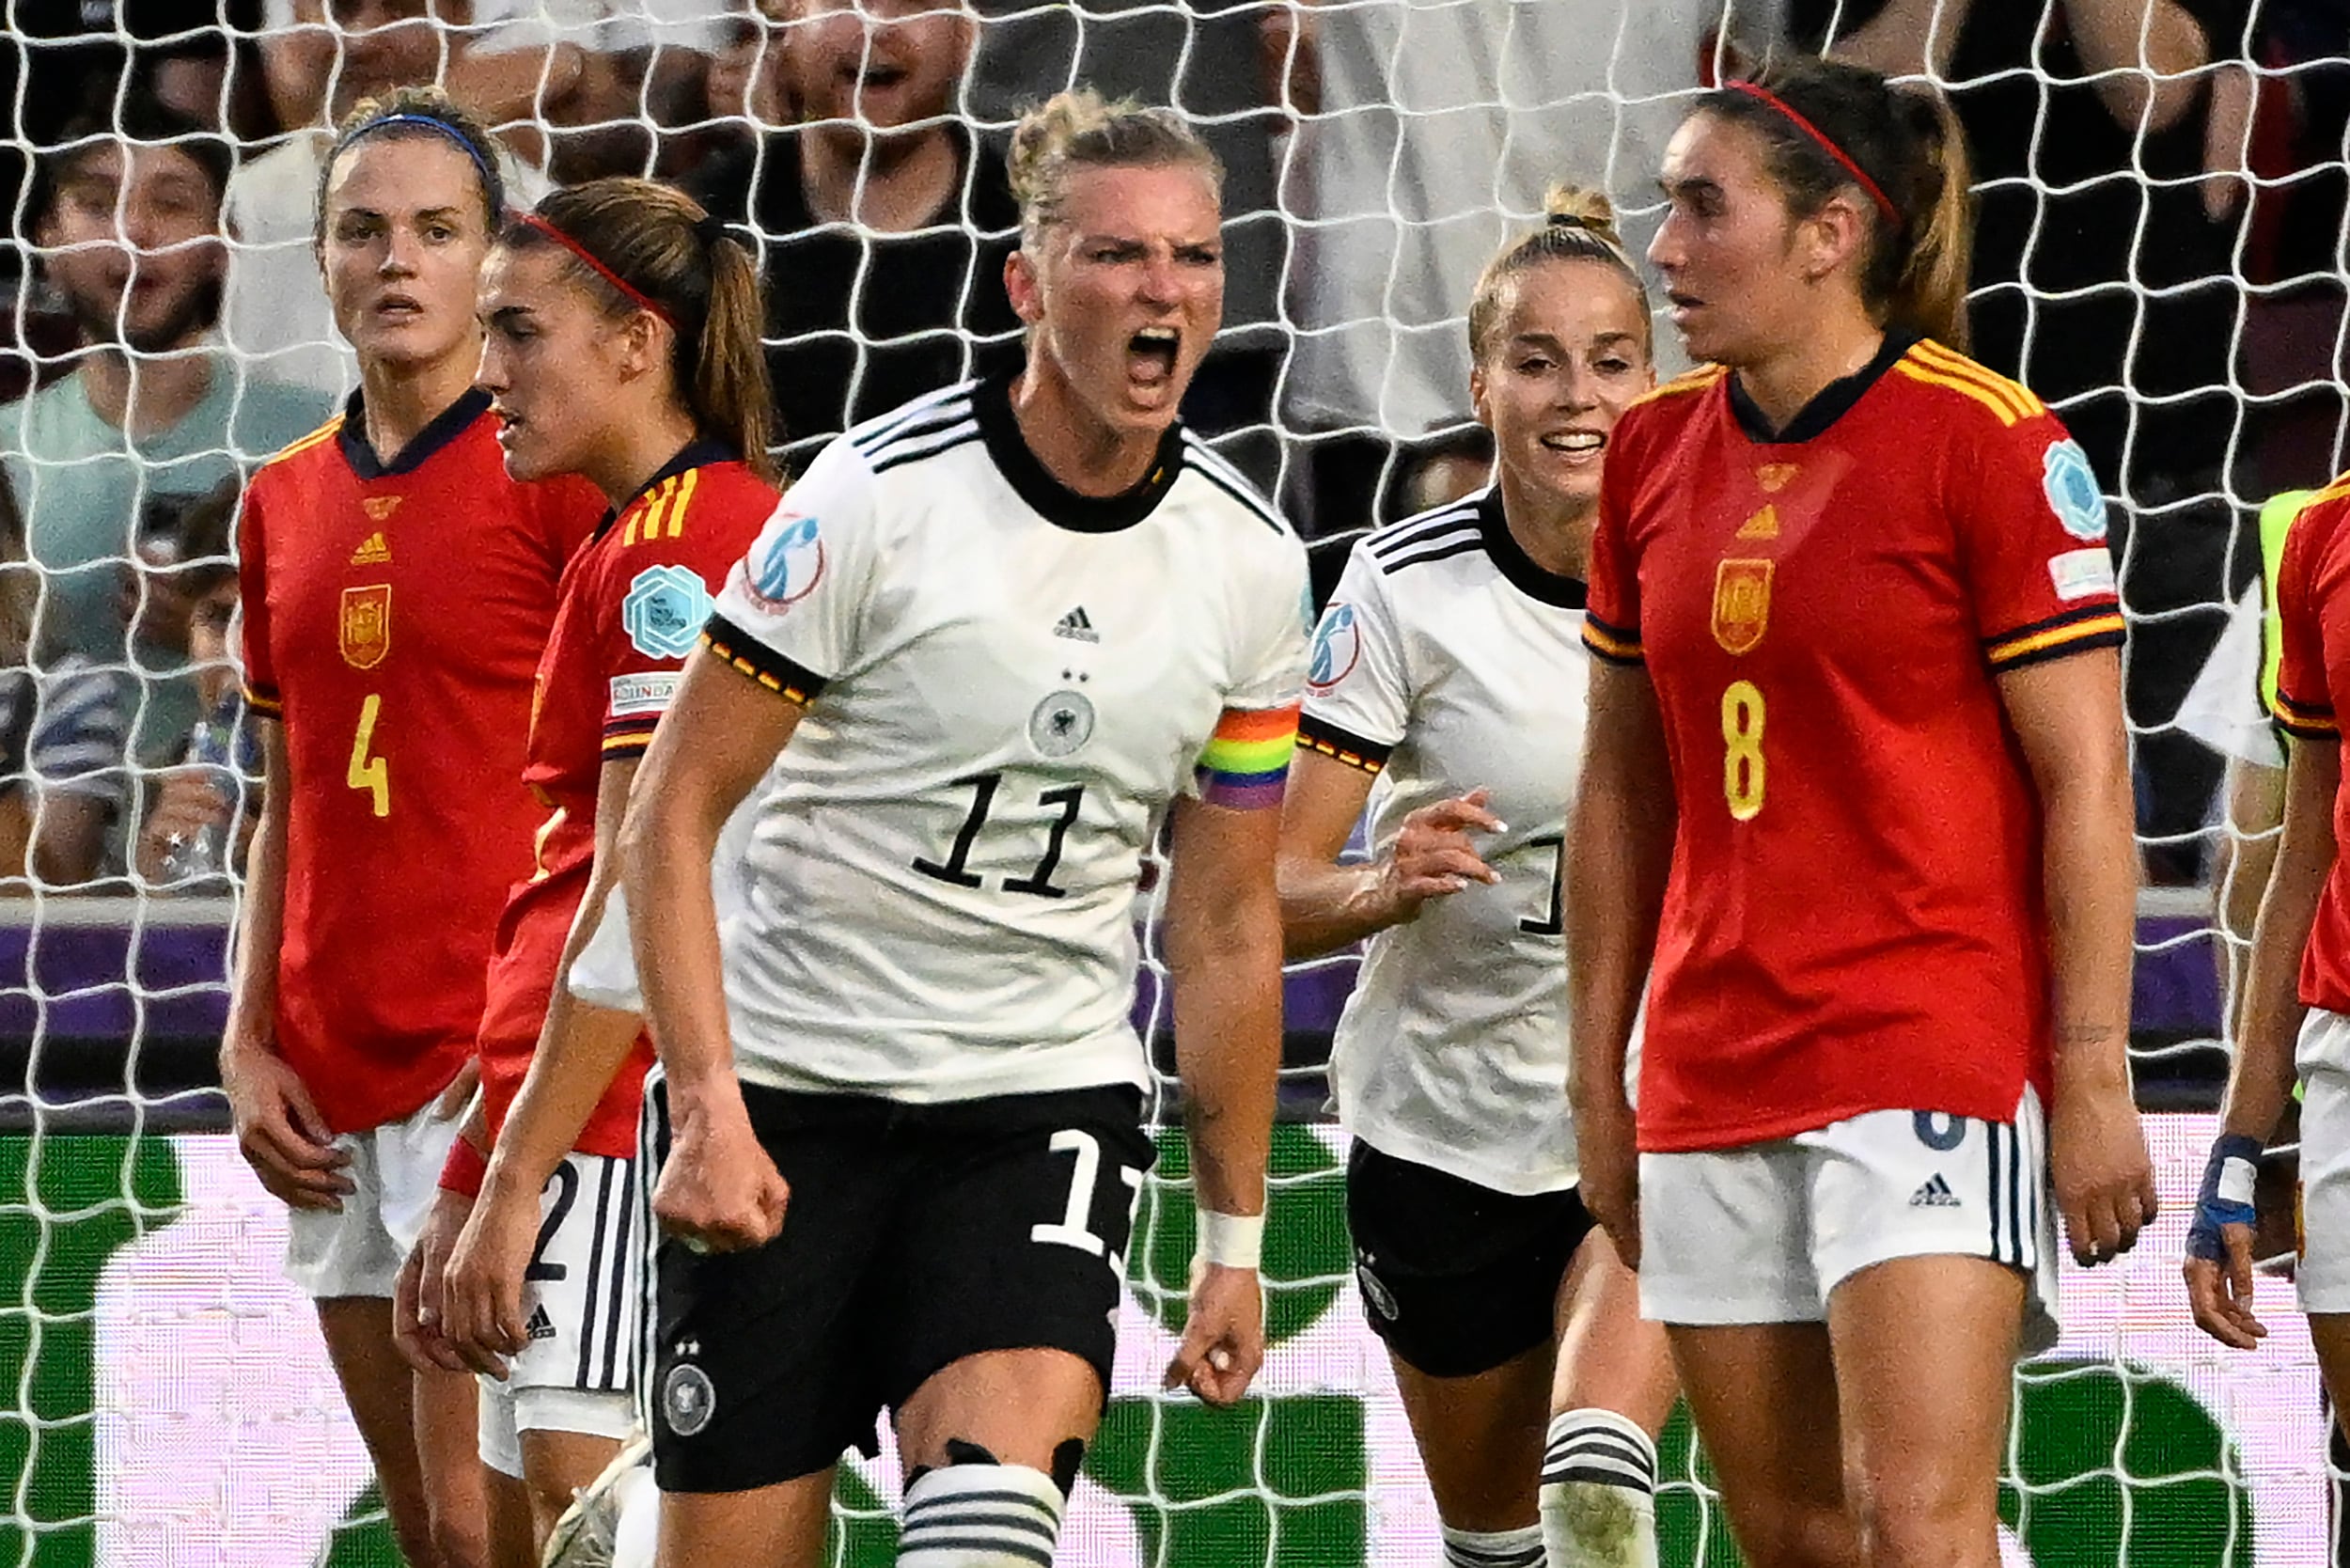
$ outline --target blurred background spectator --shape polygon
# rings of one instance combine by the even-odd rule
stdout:
[[[70,123],[43,165],[29,215],[40,276],[76,324],[77,343],[61,363],[70,372],[0,412],[0,445],[24,513],[28,554],[43,572],[35,646],[71,651],[119,673],[137,756],[183,735],[196,717],[196,699],[168,612],[159,618],[164,639],[133,638],[122,588],[126,565],[176,528],[176,506],[251,466],[325,419],[330,400],[315,391],[241,376],[236,361],[211,344],[226,271],[219,219],[231,152],[227,141],[163,105],[133,100],[116,113]],[[133,599],[142,605],[159,590],[143,581]]]
[[[36,627],[41,578],[27,561],[23,518],[10,485],[0,476],[0,882],[24,877],[52,887],[86,884],[101,874],[107,837],[125,798],[125,716],[118,681],[79,653],[38,647]]]
[[[203,496],[184,512],[177,537],[177,593],[189,606],[187,636],[191,678],[201,716],[176,747],[175,766],[138,777],[142,821],[133,842],[133,870],[147,887],[178,893],[227,891],[226,876],[241,871],[258,816],[263,765],[257,734],[249,721],[232,654],[232,630],[239,607],[239,579],[231,552],[240,487],[230,482]]]
[[[999,147],[981,138],[958,110],[979,24],[958,0],[779,0],[764,69],[748,68],[744,90],[793,114],[796,124],[766,131],[692,173],[687,186],[715,214],[755,229],[767,286],[769,367],[787,441],[803,461],[829,434],[968,375],[1018,363],[1017,324],[1002,285],[1004,260],[1017,243],[1018,219]]]

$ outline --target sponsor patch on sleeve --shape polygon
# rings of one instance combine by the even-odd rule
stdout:
[[[2112,594],[2116,589],[2116,577],[2110,555],[2105,546],[2098,545],[2059,554],[2048,560],[2048,568],[2055,592],[2060,599],[2069,602],[2100,595]]]
[[[613,677],[610,682],[609,717],[621,718],[662,714],[670,704],[682,677],[678,672],[654,672]]]

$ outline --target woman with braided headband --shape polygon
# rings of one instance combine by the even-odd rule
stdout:
[[[619,869],[614,844],[640,760],[727,573],[776,507],[773,421],[760,339],[763,307],[750,253],[686,196],[645,180],[605,179],[554,192],[507,227],[483,272],[481,384],[491,395],[509,473],[520,480],[575,474],[593,483],[611,508],[568,568],[539,678],[524,778],[543,807],[534,869],[514,886],[501,919],[479,1034],[482,1106],[451,1153],[432,1221],[410,1260],[398,1306],[406,1348],[424,1365],[482,1373],[482,1463],[527,1489],[530,1529],[501,1538],[501,1568],[535,1565],[573,1494],[603,1471],[634,1427],[641,1270],[649,1247],[635,1156],[641,1085],[653,1055],[637,1009],[584,1003],[561,980],[598,925]]]
[[[1584,640],[1599,661],[1566,861],[1574,1110],[1587,1202],[1639,1272],[1642,1313],[1665,1324],[1741,1550],[1750,1564],[1994,1564],[2013,1360],[2053,1338],[2055,1212],[2083,1263],[2117,1257],[2154,1215],[2156,1197],[2125,1065],[2136,864],[2117,650],[2123,635],[2102,497],[2081,449],[2033,394],[1960,354],[1968,215],[1965,151],[1939,100],[1852,67],[1807,59],[1707,95],[1672,140],[1663,173],[1669,212],[1650,251],[1699,371],[1661,387],[1619,424],[1604,479]],[[1646,993],[1637,1116],[1623,1092],[1625,1045]]]
[[[1661,1329],[1639,1322],[1633,1278],[1578,1199],[1574,1133],[1563,1112],[1568,1049],[1558,902],[1560,845],[1590,663],[1578,639],[1603,458],[1622,410],[1653,386],[1651,307],[1604,196],[1556,187],[1543,226],[1515,237],[1488,263],[1468,306],[1472,404],[1497,447],[1496,479],[1480,494],[1374,531],[1357,543],[1317,632],[1278,862],[1288,957],[1304,959],[1371,938],[1361,980],[1336,1032],[1331,1074],[1340,1118],[1355,1141],[1348,1169],[1349,1217],[1365,1314],[1386,1343],[1438,1508],[1450,1568],[1587,1568],[1653,1562],[1653,1439],[1677,1396]],[[1340,855],[1368,802],[1372,860],[1341,865]]]
[[[392,1301],[400,1262],[424,1223],[466,1092],[498,914],[509,885],[529,874],[538,808],[519,786],[536,666],[554,618],[559,574],[601,507],[587,484],[516,482],[503,467],[488,397],[472,386],[481,347],[474,312],[478,277],[504,210],[494,149],[482,128],[436,91],[406,89],[355,108],[323,166],[314,246],[338,329],[356,352],[362,383],[343,414],[262,467],[247,489],[240,523],[244,670],[264,759],[265,796],[251,852],[221,1072],[243,1151],[266,1187],[291,1207],[288,1275],[315,1298],[327,1344],[409,1562],[471,1567],[489,1550],[471,1379],[410,1369],[394,1348]]]

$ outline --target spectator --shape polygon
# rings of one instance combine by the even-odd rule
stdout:
[[[769,366],[786,439],[800,453],[852,424],[978,372],[1018,361],[1017,322],[1003,289],[1003,262],[1017,242],[1018,219],[1000,150],[981,141],[955,110],[975,41],[976,17],[955,0],[780,0],[788,28],[778,58],[782,97],[797,105],[803,122],[704,170],[689,186],[713,213],[756,228],[769,280]]]
[[[175,890],[225,891],[224,874],[240,869],[258,817],[257,792],[263,769],[257,731],[249,722],[230,651],[230,630],[239,606],[239,576],[230,550],[239,492],[232,480],[206,494],[184,511],[175,541],[180,591],[190,603],[186,637],[201,718],[179,747],[178,766],[144,780],[146,814],[135,843],[133,867],[141,882]]]
[[[206,344],[218,313],[224,265],[218,221],[230,156],[227,141],[157,104],[124,103],[119,128],[108,119],[82,121],[45,162],[31,227],[47,283],[60,294],[81,333],[70,373],[0,413],[0,445],[24,510],[28,554],[43,573],[35,646],[72,652],[118,673],[124,702],[133,711],[133,752],[177,742],[196,720],[194,689],[178,676],[184,650],[134,640],[118,594],[136,525],[153,503],[204,492],[322,422],[329,401],[310,390],[241,378],[231,359]]]
[[[39,574],[27,563],[23,520],[10,486],[0,476],[0,877],[28,877],[47,886],[69,886],[92,881],[101,868],[108,827],[118,812],[123,793],[124,715],[114,680],[76,653],[42,657],[33,644]]]
[[[506,29],[450,30],[446,20],[470,21],[479,8],[442,0],[274,0],[270,20],[278,29],[264,45],[265,66],[279,112],[302,115],[279,145],[240,166],[228,180],[226,204],[228,233],[234,243],[223,311],[224,337],[254,371],[337,399],[356,382],[356,363],[336,328],[319,274],[315,250],[319,183],[334,124],[362,99],[385,96],[399,86],[435,79],[446,42],[452,93],[464,101],[497,100],[495,106],[525,116],[532,113],[541,68],[556,71],[546,49],[501,48]],[[509,188],[527,203],[545,192],[546,180],[528,161],[507,157],[502,170]]]

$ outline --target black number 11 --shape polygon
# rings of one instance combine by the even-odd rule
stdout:
[[[987,821],[1003,778],[1002,773],[991,772],[959,778],[954,783],[973,789],[971,808],[957,831],[947,857],[943,862],[917,856],[911,869],[938,880],[971,888],[983,886],[983,878],[967,870],[969,857]],[[1054,899],[1065,897],[1068,889],[1054,885],[1051,880],[1063,853],[1066,838],[1081,810],[1085,786],[1079,784],[1048,789],[1038,796],[1038,806],[1060,808],[1058,816],[1049,823],[1044,850],[1029,874],[1003,882],[1003,890]]]

